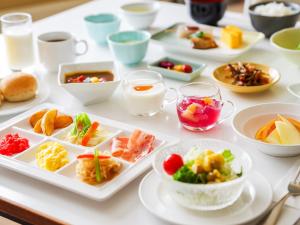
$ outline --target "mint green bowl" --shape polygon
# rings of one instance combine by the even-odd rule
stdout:
[[[84,17],[84,19],[88,33],[93,40],[99,44],[102,45],[107,43],[107,39],[106,39],[108,35],[119,31],[120,23],[121,22],[119,18],[113,14],[109,13],[100,13],[102,14],[91,15]]]
[[[136,64],[141,62],[145,56],[147,51],[149,41],[151,36],[149,32],[143,31],[122,31],[124,32],[120,32],[109,35],[107,38],[110,49],[116,59],[122,63],[128,65]]]
[[[300,62],[300,29],[299,27],[297,28],[290,28],[284,29],[273,34],[270,39],[272,46],[273,46],[277,49],[284,55],[292,62],[299,66]]]

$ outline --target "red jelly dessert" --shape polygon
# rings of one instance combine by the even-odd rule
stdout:
[[[209,129],[214,126],[217,122],[219,118],[222,106],[222,104],[219,100],[210,98],[185,97],[177,106],[177,111],[179,119],[183,126],[189,129],[194,130],[205,130]]]
[[[8,134],[4,136],[5,137],[0,140],[0,154],[2,155],[11,156],[18,153],[22,152],[30,147],[28,139],[20,137],[17,133],[15,134]]]

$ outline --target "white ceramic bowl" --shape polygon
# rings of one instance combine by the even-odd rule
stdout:
[[[291,117],[300,120],[300,104],[278,103],[268,103],[254,106],[244,109],[237,113],[234,117],[232,126],[236,133],[242,138],[252,144],[253,148],[261,151],[269,155],[283,157],[299,155],[300,153],[300,145],[285,145],[271,144],[260,141],[255,139],[255,135],[258,129],[269,121],[273,119],[279,114]]]
[[[171,197],[179,204],[187,208],[206,211],[224,208],[232,204],[239,198],[252,165],[249,155],[239,147],[224,141],[213,139],[198,139],[196,140],[184,141],[176,145],[167,147],[162,149],[155,155],[153,163],[154,170],[159,176],[169,192]],[[163,168],[163,161],[171,154],[176,153],[183,156],[194,146],[199,146],[202,150],[209,149],[216,151],[222,151],[225,149],[230,149],[233,154],[234,154],[235,158],[232,164],[233,169],[238,172],[243,168],[243,175],[236,179],[222,183],[208,184],[189,184],[173,180],[172,176],[167,175]]]
[[[148,1],[146,2],[140,2],[125,4],[121,6],[121,13],[124,18],[128,24],[132,26],[135,29],[146,29],[151,26],[152,22],[153,23],[158,12],[160,7],[160,3],[153,1]]]
[[[120,83],[120,78],[113,62],[111,61],[104,61],[102,62],[75,63],[67,64],[62,64],[59,66],[58,79],[58,84],[68,92],[76,98],[84,105],[95,104],[106,100],[113,95],[114,92],[117,88]],[[78,71],[102,71],[107,70],[111,71],[114,75],[114,79],[115,80],[101,83],[65,83],[65,73],[68,73]]]

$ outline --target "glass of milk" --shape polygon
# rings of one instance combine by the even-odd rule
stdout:
[[[123,95],[128,112],[133,115],[138,116],[152,116],[160,112],[163,108],[165,104],[168,104],[176,101],[177,97],[176,90],[171,88],[167,88],[163,81],[161,74],[157,72],[145,70],[138,70],[140,71],[135,71],[128,74],[123,81]],[[171,91],[175,92],[174,97],[166,98],[166,92]]]
[[[32,23],[32,19],[30,14],[24,13],[9,13],[4,15],[0,18],[2,27],[2,29],[6,51],[7,59],[9,68],[14,71],[19,71],[34,64],[34,51],[33,46]]]

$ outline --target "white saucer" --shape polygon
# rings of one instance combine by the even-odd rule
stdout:
[[[175,224],[196,225],[202,224],[209,225],[211,224],[216,225],[225,225],[240,224],[252,221],[264,212],[268,208],[272,201],[272,188],[265,178],[259,173],[255,171],[249,174],[249,179],[246,184],[246,186],[238,200],[232,205],[222,210],[210,211],[196,211],[185,208],[179,205],[169,196],[166,188],[161,182],[159,177],[156,175],[154,171],[152,171],[146,175],[140,184],[139,189],[139,196],[142,203],[151,213],[164,220]]]
[[[4,101],[0,107],[0,116],[6,116],[16,114],[27,110],[45,101],[48,97],[50,93],[49,87],[48,86],[46,82],[39,79],[38,80],[38,89],[36,97],[30,100],[22,102],[14,102],[16,103]]]

